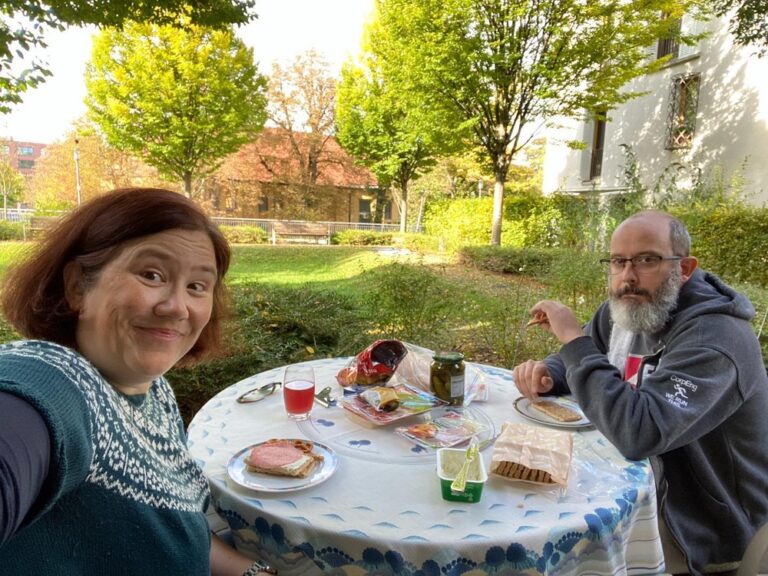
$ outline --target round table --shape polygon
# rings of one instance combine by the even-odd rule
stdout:
[[[283,367],[251,376],[221,391],[204,406],[191,422],[188,432],[188,447],[209,480],[216,510],[231,526],[237,548],[275,564],[282,576],[294,574],[382,575],[587,574],[646,574],[663,572],[663,555],[658,532],[654,480],[648,461],[628,461],[595,429],[573,431],[573,458],[567,486],[548,487],[490,477],[477,504],[442,500],[434,453],[394,433],[392,427],[363,427],[339,404],[326,408],[315,404],[310,420],[297,423],[286,417],[280,391],[254,404],[237,404],[237,397],[255,386],[282,379]],[[275,493],[244,489],[230,478],[226,469],[231,457],[247,446],[272,438],[307,438],[325,444],[337,454],[337,469],[326,481],[301,490]],[[475,418],[491,425],[490,435],[498,434],[503,422],[527,422],[513,406],[519,395],[509,370],[467,363],[488,390],[488,400],[473,402],[467,409]],[[336,358],[312,361],[318,390],[330,385],[337,399],[343,394],[334,376],[350,359]],[[487,470],[493,448],[486,445],[481,453]]]

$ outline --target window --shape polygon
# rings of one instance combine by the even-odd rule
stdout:
[[[679,54],[679,50],[680,46],[677,38],[680,32],[681,26],[681,20],[678,19],[670,23],[671,27],[669,38],[660,38],[657,44],[657,51],[656,58],[659,59],[669,55],[673,59],[677,58]],[[666,15],[662,15],[662,19],[666,20],[669,17]]]
[[[33,160],[27,160],[23,159],[18,161],[18,165],[19,169],[33,169],[35,165],[35,161]]]
[[[19,146],[17,149],[17,155],[22,156],[30,156],[34,155],[34,151],[33,147],[29,146]]]
[[[383,218],[387,221],[391,221],[392,219],[392,202],[389,200],[384,201]]]
[[[359,222],[372,222],[371,206],[372,202],[371,199],[359,199]]]
[[[694,133],[700,83],[700,74],[680,75],[673,78],[668,113],[666,142],[665,149],[672,150],[687,148],[691,146]]]
[[[264,195],[259,197],[259,200],[258,204],[257,209],[259,213],[265,213],[269,211],[269,204],[268,197]]]
[[[602,165],[605,141],[607,111],[603,110],[597,112],[589,119],[585,123],[584,139],[585,145],[582,155],[582,165],[581,170],[582,176],[582,180],[586,182],[592,181],[600,178],[602,174]]]

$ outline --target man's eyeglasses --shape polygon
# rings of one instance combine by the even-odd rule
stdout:
[[[662,261],[677,261],[683,258],[679,256],[665,257],[654,255],[643,255],[630,258],[617,257],[602,259],[599,261],[607,270],[610,275],[623,273],[627,262],[631,263],[637,274],[648,274],[657,271]]]

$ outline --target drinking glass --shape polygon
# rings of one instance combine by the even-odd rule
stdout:
[[[313,405],[315,389],[315,379],[313,367],[306,365],[299,364],[287,366],[285,370],[283,382],[283,394],[286,411],[289,417],[294,420],[306,420],[309,416]]]

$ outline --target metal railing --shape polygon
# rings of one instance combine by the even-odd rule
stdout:
[[[344,222],[320,221],[315,223],[326,225],[330,235],[343,230],[357,230],[377,232],[399,232],[400,224],[393,224],[358,222]],[[308,221],[246,218],[213,217],[211,219],[219,226],[244,226],[261,227],[271,238],[275,222],[300,224]],[[29,226],[34,214],[34,209],[8,209],[4,211],[0,208],[0,220],[10,222],[22,223]],[[410,226],[408,232],[418,232],[415,226]],[[51,219],[57,218],[51,215]]]

